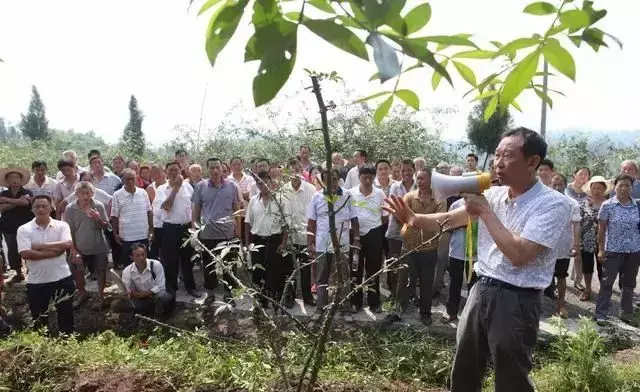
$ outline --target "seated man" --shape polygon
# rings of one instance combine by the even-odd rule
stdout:
[[[130,257],[133,262],[123,270],[122,277],[127,293],[135,312],[146,315],[165,317],[169,315],[170,311],[170,306],[174,300],[173,295],[167,292],[165,288],[165,275],[162,265],[159,261],[151,259],[147,259],[147,251],[145,245],[141,243],[136,243],[131,246]]]

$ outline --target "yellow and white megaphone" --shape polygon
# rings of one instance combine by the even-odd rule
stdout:
[[[432,171],[431,182],[432,190],[436,199],[440,200],[444,200],[452,196],[455,196],[461,193],[474,193],[478,194],[482,193],[491,186],[491,175],[488,173],[468,173],[462,176],[452,176],[440,174],[435,169]]]

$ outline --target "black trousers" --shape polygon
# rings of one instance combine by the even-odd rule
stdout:
[[[18,274],[22,274],[22,260],[18,252],[17,237],[15,233],[11,234],[7,233],[2,233],[7,243],[7,256],[9,265],[11,269],[15,270]]]
[[[379,271],[382,267],[382,257],[384,233],[381,226],[371,230],[360,238],[361,248],[357,268],[351,270],[351,275],[352,289]],[[363,306],[364,295],[363,290],[366,290],[367,296],[367,302],[370,307],[376,307],[380,306],[380,288],[379,275],[366,286],[362,290],[358,290],[351,298],[351,304],[359,308]]]
[[[74,327],[74,319],[72,301],[73,295],[75,291],[75,285],[71,275],[58,281],[38,284],[27,284],[27,297],[30,311],[36,327],[48,326],[48,310],[50,302],[54,302],[57,313],[58,325],[60,332],[67,334],[73,333]]]
[[[204,266],[203,270],[204,274],[204,285],[206,290],[213,290],[217,288],[219,281],[215,268],[216,268],[215,262],[211,257],[208,252],[203,251],[202,256]],[[225,296],[231,296],[231,289],[234,285],[230,275],[225,271],[222,278],[224,281],[224,286]],[[200,239],[200,240],[204,246],[213,251],[220,243],[228,241],[223,239]],[[237,249],[233,249],[225,255],[224,261],[228,261],[238,256],[237,255]],[[223,250],[218,250],[213,252],[214,254],[219,255]]]
[[[196,287],[193,272],[193,264],[191,260],[194,251],[190,245],[182,246],[184,242],[190,235],[189,230],[191,224],[173,224],[164,222],[162,230],[163,241],[162,246],[163,257],[161,261],[164,269],[166,281],[166,289],[171,293],[175,293],[178,288],[178,276],[180,272],[182,273],[184,284],[186,290],[194,290]]]
[[[431,308],[433,293],[433,285],[438,254],[438,249],[428,251],[412,253],[405,262],[406,268],[399,269],[398,274],[397,292],[396,296],[401,313],[405,312],[408,306],[410,297],[415,294],[415,286],[411,288],[411,274],[415,274],[414,281],[420,280],[420,293],[419,306],[421,315],[431,315]],[[413,263],[413,269],[410,267]]]
[[[469,260],[466,261],[450,257],[448,269],[450,278],[449,294],[448,301],[446,305],[447,313],[450,316],[457,316],[461,299],[461,291],[464,283],[465,273],[469,265]],[[475,272],[473,272],[470,282],[468,284],[469,292],[477,279]]]
[[[154,227],[154,231],[153,240],[151,241],[149,254],[149,258],[162,261],[162,256],[161,251],[162,253],[163,233],[163,229],[161,226],[160,228]]]
[[[252,253],[252,263],[254,267],[258,264],[265,268],[253,268],[252,274],[254,283],[258,289],[264,290],[266,294],[278,302],[282,297],[284,290],[286,278],[288,277],[287,272],[290,274],[292,270],[292,261],[291,257],[283,257],[277,251],[282,239],[282,234],[276,234],[266,237],[252,235],[254,245],[264,245],[256,252]]]
[[[116,242],[112,230],[104,230],[105,234],[109,242],[111,250],[112,259],[114,266],[121,265],[122,261],[121,262],[122,254],[122,246]]]
[[[395,297],[398,289],[398,269],[401,263],[400,261],[398,265],[397,263],[394,268],[388,270],[387,275],[387,281],[388,287],[392,297]],[[399,258],[402,253],[403,240],[387,239],[389,246],[389,258]]]
[[[303,300],[308,302],[313,301],[313,296],[311,292],[311,266],[307,266],[300,269],[300,287]],[[299,265],[303,265],[309,263],[309,257],[308,253],[303,252],[307,247],[303,245],[293,245],[296,251],[296,255]],[[295,298],[296,291],[296,284],[292,288],[292,293]],[[292,270],[287,273],[287,277],[291,274]],[[291,265],[293,269],[294,264],[292,260]],[[293,254],[289,256],[293,259]]]

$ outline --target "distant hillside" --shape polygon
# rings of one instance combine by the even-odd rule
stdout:
[[[590,130],[568,129],[566,130],[554,130],[549,132],[549,141],[552,143],[563,137],[569,137],[573,136],[584,135],[588,137],[589,141],[594,141],[603,137],[608,137],[617,144],[624,145],[631,145],[640,139],[640,129],[630,130]]]

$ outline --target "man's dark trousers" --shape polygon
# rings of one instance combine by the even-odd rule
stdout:
[[[178,286],[178,276],[181,269],[184,282],[185,290],[194,290],[196,287],[193,272],[193,263],[191,259],[193,254],[192,248],[189,244],[182,246],[183,242],[190,236],[189,229],[191,224],[173,224],[164,222],[162,230],[163,241],[162,248],[162,254],[163,256],[161,261],[164,269],[166,280],[166,289],[171,293],[176,293]]]

